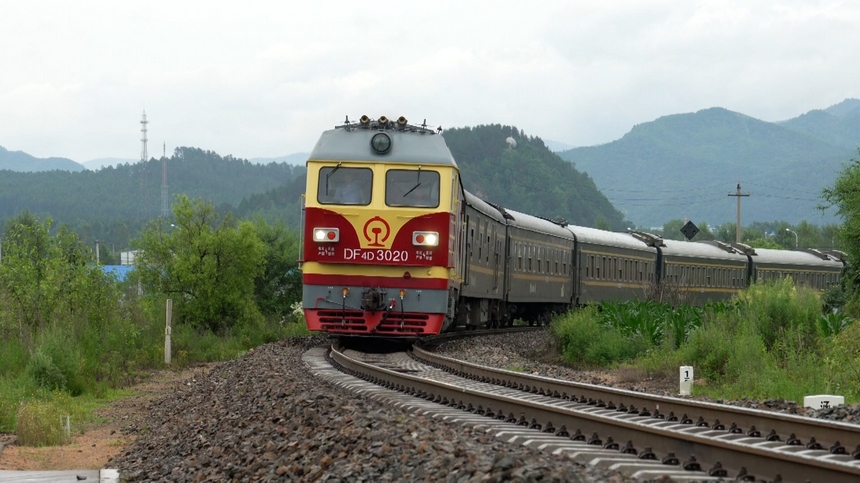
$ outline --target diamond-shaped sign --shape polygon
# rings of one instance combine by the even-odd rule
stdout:
[[[700,231],[696,225],[692,221],[688,221],[680,230],[683,235],[689,240],[690,240]]]

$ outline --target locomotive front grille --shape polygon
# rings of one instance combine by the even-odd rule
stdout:
[[[360,332],[369,333],[371,327],[377,324],[373,321],[365,320],[365,312],[357,310],[319,310],[318,315],[322,330],[329,332],[342,332],[353,333]],[[401,313],[392,311],[383,323],[376,326],[375,333],[388,334],[423,334],[428,324],[429,315],[416,313]]]

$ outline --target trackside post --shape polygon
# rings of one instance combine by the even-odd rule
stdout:
[[[165,340],[165,345],[164,349],[165,357],[165,364],[170,366],[171,362],[171,330],[172,308],[172,299],[167,299],[166,304],[166,317]]]
[[[693,382],[694,375],[693,366],[680,366],[680,395],[684,396],[686,395],[690,395]]]

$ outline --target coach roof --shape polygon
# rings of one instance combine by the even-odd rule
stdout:
[[[442,135],[424,130],[418,130],[390,128],[382,129],[359,129],[344,126],[323,132],[310,155],[309,160],[324,161],[357,161],[403,163],[428,166],[433,165],[458,167]],[[390,149],[383,154],[379,154],[371,147],[371,139],[382,132],[390,138]]]

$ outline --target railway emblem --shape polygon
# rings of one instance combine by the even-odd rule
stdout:
[[[369,242],[369,246],[374,247],[383,247],[385,241],[389,238],[391,231],[390,225],[382,218],[377,215],[366,222],[363,228],[363,234],[365,239]]]

